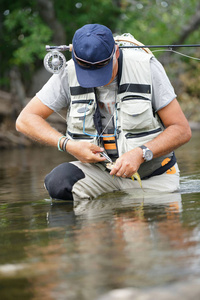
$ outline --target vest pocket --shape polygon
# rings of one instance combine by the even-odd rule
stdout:
[[[84,128],[86,131],[90,131],[95,129],[94,123],[93,120],[93,116],[95,108],[95,102],[93,99],[85,100],[86,99],[82,100],[72,101],[72,103],[69,114],[70,122],[68,123],[73,124],[73,129],[77,129],[82,131]]]
[[[138,133],[133,133],[127,132],[125,135],[125,151],[130,151],[130,150],[150,141],[159,135],[162,131],[163,130],[159,127],[156,128],[152,130],[147,131]]]
[[[134,97],[133,99],[129,98],[128,100],[122,102],[121,105],[121,125],[123,130],[128,130],[126,131],[138,129],[139,130],[143,130],[152,128],[152,120],[153,116],[152,112],[151,103],[149,100],[136,100]]]

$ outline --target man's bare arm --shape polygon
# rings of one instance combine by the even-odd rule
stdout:
[[[46,144],[53,146],[56,146],[59,139],[59,138],[63,135],[49,125],[51,124],[49,124],[46,120],[53,112],[50,108],[45,105],[36,97],[34,97],[26,106],[22,111],[18,117],[16,123],[16,129],[32,139],[36,141],[41,143]]]
[[[57,147],[58,141],[63,135],[63,134],[59,132],[55,129],[51,127],[49,123],[45,120],[54,112],[52,110],[41,102],[39,98],[34,97],[27,105],[22,111],[17,119],[16,124],[16,129],[32,139],[38,142],[52,146]],[[99,152],[105,150],[93,144],[86,142],[75,142],[70,140],[67,144],[67,150],[78,159],[84,163],[88,162],[92,163],[106,160],[105,158],[100,156]],[[61,146],[63,141],[61,139]]]
[[[157,112],[166,128],[160,135],[153,140],[145,144],[145,145],[151,149],[155,157],[159,157],[163,155],[167,154],[174,150],[178,148],[189,141],[191,137],[191,130],[188,122],[186,118],[181,109],[177,99],[174,99],[171,103],[159,111]]]

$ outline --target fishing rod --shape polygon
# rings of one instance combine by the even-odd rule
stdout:
[[[72,44],[68,44],[70,45],[66,45],[54,46],[46,45],[46,51],[49,51],[48,52],[44,58],[44,66],[46,70],[52,73],[57,74],[63,69],[66,64],[66,60],[64,55],[60,52],[69,50],[68,51],[72,52],[73,46]],[[176,48],[185,47],[200,47],[200,44],[184,44],[164,45],[136,45],[128,45],[122,44],[127,41],[117,41],[116,39],[116,44],[118,44],[119,48],[130,48],[134,49],[141,48],[145,49],[145,48],[149,49],[150,48],[167,48],[171,51],[173,51],[172,49]],[[122,42],[121,44],[120,46],[120,42]],[[151,50],[147,51],[150,52],[150,51]]]
[[[175,44],[171,45],[132,45],[119,45],[119,48],[171,48],[188,47],[200,47],[200,44]],[[46,51],[56,50],[60,51],[64,51],[69,50],[71,53],[73,46],[72,48],[72,44],[67,45],[53,46],[46,45]]]

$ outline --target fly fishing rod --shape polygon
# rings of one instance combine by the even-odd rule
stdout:
[[[171,48],[188,47],[200,47],[200,44],[175,44],[171,45],[132,45],[119,45],[119,48]],[[53,46],[46,45],[46,51],[56,50],[60,51],[64,51],[69,50],[71,53],[73,46],[72,48],[72,44],[67,45]]]
[[[73,46],[72,44],[68,44],[70,45],[66,45],[54,46],[46,45],[46,51],[49,51],[48,52],[44,58],[44,65],[47,71],[51,72],[52,73],[57,74],[64,68],[66,64],[66,60],[64,55],[60,52],[63,51],[68,51],[72,52]],[[131,45],[130,46],[131,42],[123,40],[116,40],[116,44],[118,44],[119,48],[122,48],[143,49],[147,52],[149,52],[144,49],[155,48],[167,48],[171,50],[175,48],[188,47],[200,47],[200,44],[183,44],[163,45],[142,45],[144,44],[136,45]]]

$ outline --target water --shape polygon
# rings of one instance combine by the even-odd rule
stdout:
[[[135,287],[141,290],[163,286],[169,286],[173,283],[179,283],[184,286],[187,281],[200,277],[200,162],[199,151],[200,145],[199,132],[194,132],[191,142],[177,150],[176,154],[181,171],[181,192],[171,194],[151,192],[145,194],[139,190],[137,194],[125,193],[109,193],[91,201],[77,202],[73,209],[71,202],[51,202],[43,186],[44,176],[56,165],[71,158],[64,153],[60,153],[55,149],[38,147],[30,149],[1,150],[0,155],[0,299],[39,299],[95,300],[106,292],[118,288]]]

